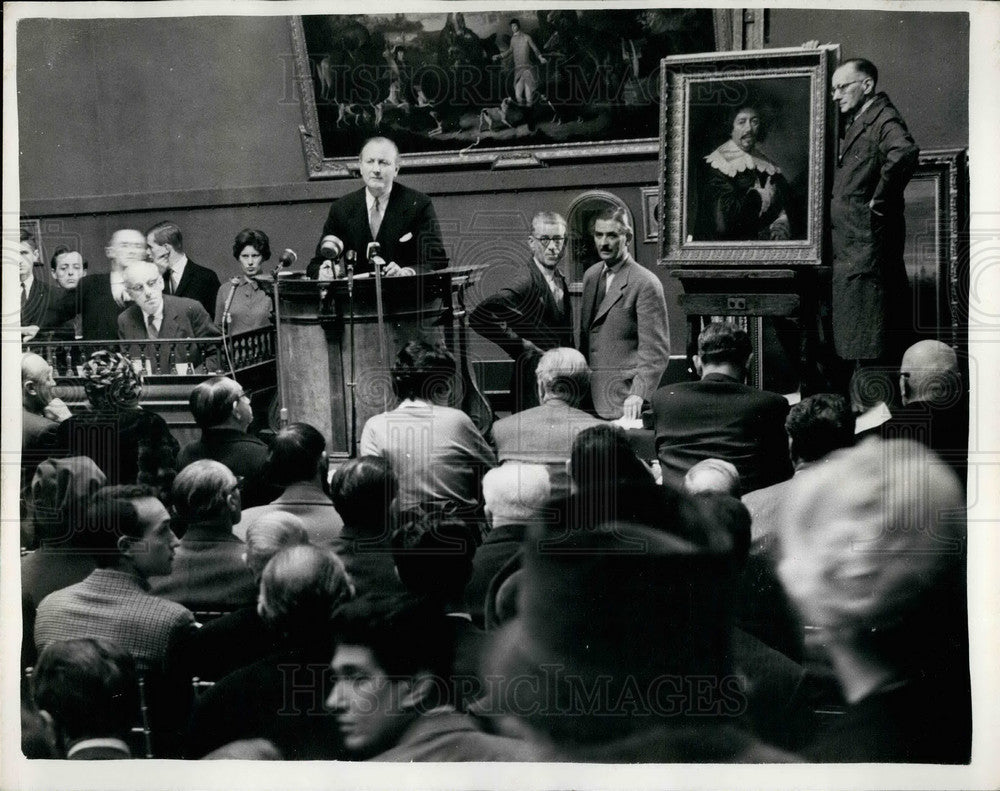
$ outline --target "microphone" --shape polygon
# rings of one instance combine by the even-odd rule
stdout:
[[[294,265],[297,260],[297,255],[293,249],[286,248],[279,258],[279,265],[286,268]]]
[[[342,241],[336,235],[327,235],[322,238],[320,245],[320,254],[323,258],[334,259],[338,258],[342,254],[344,246]]]
[[[223,329],[227,329],[231,324],[231,316],[230,311],[232,302],[234,298],[236,289],[240,282],[240,278],[236,277],[230,279],[231,288],[225,303],[223,313]]]
[[[353,291],[354,267],[355,267],[356,253],[353,249],[346,252],[346,273],[348,284],[348,295],[350,296]]]
[[[374,271],[375,264],[373,259],[377,256],[380,256],[381,248],[380,243],[375,241],[368,243],[366,251],[366,258]]]

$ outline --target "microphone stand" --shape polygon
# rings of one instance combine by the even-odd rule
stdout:
[[[369,263],[372,265],[375,276],[376,304],[380,361],[383,365],[387,365],[386,352],[386,345],[384,323],[384,311],[381,267],[370,256]],[[383,411],[388,411],[388,400],[384,395]]]
[[[356,356],[354,299],[353,293],[354,281],[354,271],[356,252],[350,249],[346,254],[345,266],[346,270],[350,328],[350,379],[347,384],[350,392],[351,404],[350,424],[351,428],[351,456],[356,458],[358,454],[356,387]]]
[[[285,406],[285,378],[283,372],[281,342],[279,331],[281,321],[280,316],[279,272],[281,267],[280,265],[272,271],[273,285],[273,294],[275,318],[275,355],[277,390],[279,409],[279,430],[287,427],[289,420],[288,410]]]

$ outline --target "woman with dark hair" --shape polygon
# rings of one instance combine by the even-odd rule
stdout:
[[[82,369],[89,409],[78,411],[59,425],[56,445],[67,456],[89,456],[106,476],[108,485],[131,484],[145,484],[156,488],[161,495],[168,496],[176,470],[179,445],[161,415],[142,409],[139,403],[143,387],[142,377],[128,357],[120,353],[101,350],[92,354]]]
[[[254,278],[262,272],[263,262],[270,259],[271,253],[268,236],[261,230],[245,228],[236,235],[232,249],[234,257],[241,267],[243,276],[233,278],[218,291],[214,316],[215,324],[223,329],[228,336],[271,325],[272,305],[271,297]]]
[[[496,465],[495,455],[468,415],[457,409],[445,405],[456,375],[456,360],[445,347],[416,340],[410,342],[398,353],[391,372],[393,388],[399,400],[397,408],[370,418],[365,424],[360,441],[360,454],[380,456],[388,460],[399,482],[399,508],[401,513],[418,510],[456,510],[470,513],[479,510],[482,474]]]

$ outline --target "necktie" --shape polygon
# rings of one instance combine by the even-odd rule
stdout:
[[[562,314],[565,291],[565,282],[563,277],[559,271],[555,270],[553,273],[553,284],[552,293],[559,313]]]
[[[373,239],[377,238],[382,219],[381,209],[379,203],[379,198],[375,198],[369,215],[370,228]]]
[[[169,295],[173,293],[172,280],[172,271],[169,267],[163,272],[162,276],[164,283],[164,293]]]
[[[147,334],[150,339],[158,339],[159,333],[155,323],[155,316],[151,315],[147,315]]]
[[[27,290],[25,284],[21,282],[21,292],[20,305],[23,310],[27,302]]]
[[[607,267],[602,272],[600,284],[599,283],[596,299],[596,307],[600,307],[606,295],[609,277],[612,273],[612,270]]]

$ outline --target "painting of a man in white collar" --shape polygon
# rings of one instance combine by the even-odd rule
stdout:
[[[744,104],[731,113],[731,127],[728,139],[704,157],[699,188],[699,201],[694,239],[700,241],[786,240],[792,238],[791,227],[786,209],[789,193],[788,183],[781,167],[768,156],[759,145],[764,136],[761,117],[755,105]]]

